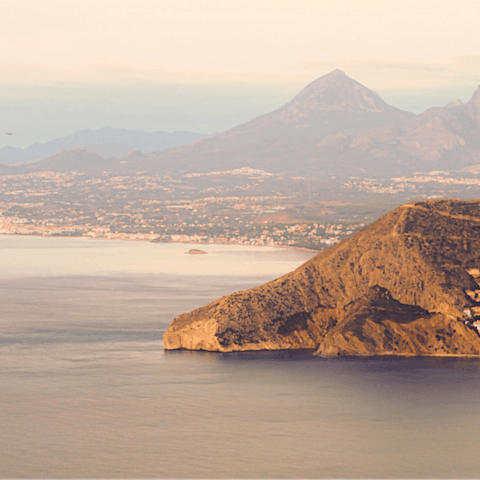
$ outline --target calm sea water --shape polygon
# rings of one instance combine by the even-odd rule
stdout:
[[[208,256],[186,256],[187,245],[0,236],[0,476],[14,478],[460,478],[480,478],[480,362],[474,360],[377,358],[373,359],[320,359],[306,352],[219,354],[199,352],[163,352],[162,335],[173,317],[223,295],[262,283],[294,268],[310,257],[310,253],[281,249],[205,246]]]

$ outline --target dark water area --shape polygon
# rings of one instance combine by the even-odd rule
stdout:
[[[58,275],[0,276],[0,478],[479,478],[480,361],[472,359],[413,358],[317,358],[310,351],[252,352],[228,354],[163,350],[162,335],[175,315],[193,309],[227,293],[259,284],[277,275],[189,275],[184,269],[183,274],[151,273]]]

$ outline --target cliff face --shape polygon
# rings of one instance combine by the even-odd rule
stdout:
[[[480,337],[476,328],[476,314],[480,315],[480,201],[469,202],[446,200],[409,203],[391,212],[350,238],[319,254],[291,273],[259,287],[224,297],[206,306],[175,318],[164,336],[165,349],[195,349],[226,352],[231,351],[300,348],[316,348],[319,355],[480,355]]]

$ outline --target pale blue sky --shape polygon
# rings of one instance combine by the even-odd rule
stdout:
[[[480,81],[480,2],[476,0],[391,0],[333,1],[316,0],[0,0],[0,90],[1,128],[14,134],[11,138],[1,134],[0,147],[7,144],[23,146],[36,140],[44,141],[85,128],[99,128],[106,125],[147,130],[190,130],[209,133],[223,130],[283,104],[309,82],[337,67],[380,94],[388,102],[400,108],[418,111],[459,98],[467,101]]]

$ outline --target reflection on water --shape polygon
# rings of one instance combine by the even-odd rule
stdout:
[[[414,364],[417,369],[424,369],[433,374],[432,369],[474,370],[478,370],[480,366],[479,360],[470,358],[436,357],[412,357],[405,359],[401,357],[384,356],[368,357],[343,357],[341,362],[352,362],[363,365],[367,368],[374,368],[377,372],[382,370],[386,372],[405,371],[405,365],[410,366],[409,370]],[[178,355],[190,357],[199,356],[202,360],[221,361],[246,362],[261,359],[265,359],[275,361],[297,361],[304,362],[308,360],[318,361],[312,357],[314,350],[308,349],[298,349],[296,350],[233,352],[224,353],[214,352],[180,350],[166,351],[163,354],[175,356]],[[338,363],[337,359],[323,358],[322,361],[329,362]],[[407,361],[411,359],[414,363]]]
[[[51,264],[52,275],[39,275],[35,266],[30,276],[25,266],[22,275],[0,277],[0,363],[0,477],[16,478],[475,478],[479,477],[480,361],[469,359],[413,358],[327,359],[314,357],[311,351],[251,352],[241,353],[163,352],[161,337],[174,315],[196,307],[222,295],[258,284],[274,276],[205,276],[188,275],[188,268],[176,274],[143,272],[117,274],[118,270],[63,275]],[[281,250],[271,262],[291,268],[287,250]],[[228,258],[231,267],[243,261],[240,253]],[[77,256],[77,246],[66,243],[61,247]],[[130,243],[122,254],[129,255],[133,246],[141,244]],[[123,242],[113,242],[121,251]]]

